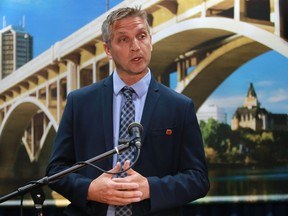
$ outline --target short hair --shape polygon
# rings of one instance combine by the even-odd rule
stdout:
[[[147,28],[150,34],[150,28],[148,22],[148,17],[146,11],[142,10],[141,7],[139,7],[135,6],[134,8],[130,7],[120,8],[111,12],[107,17],[105,21],[103,22],[102,27],[102,36],[103,42],[108,43],[110,42],[111,37],[113,33],[112,30],[112,26],[114,22],[121,20],[125,18],[132,17],[140,17],[144,19],[146,23]]]

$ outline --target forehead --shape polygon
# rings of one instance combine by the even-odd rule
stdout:
[[[148,31],[146,23],[144,18],[134,16],[136,17],[129,17],[119,20],[115,21],[112,25],[112,29],[113,33],[121,33],[121,32],[125,33],[133,31],[145,30]]]

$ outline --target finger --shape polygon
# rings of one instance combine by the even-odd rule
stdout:
[[[112,192],[108,194],[110,195],[106,194],[103,195],[105,196],[101,196],[103,203],[105,203],[111,205],[126,205],[134,202],[138,202],[141,201],[142,193],[143,192],[137,191],[119,191],[115,190]],[[105,195],[109,195],[107,196]]]
[[[113,205],[121,206],[126,205],[137,202],[140,202],[141,200],[141,198],[139,197],[126,198],[120,197],[114,197],[110,200],[109,200],[108,204]]]
[[[121,171],[121,166],[120,162],[117,162],[114,168],[113,167],[113,171],[117,172]]]
[[[114,173],[116,173],[121,171],[121,166],[120,162],[117,162],[116,164],[112,169],[108,171],[110,176],[111,174],[113,177]]]
[[[131,164],[130,160],[126,160],[123,166],[124,170],[129,169],[126,171],[127,176],[128,175],[132,175],[134,172],[134,170],[132,168],[128,169],[128,168],[132,165],[129,164]]]
[[[128,169],[130,166],[130,160],[127,160],[124,162],[123,169]]]
[[[135,198],[142,198],[140,197],[144,194],[141,191],[137,190],[132,191],[128,190],[123,190],[125,191],[117,190],[119,191],[115,191],[115,197],[120,198],[126,199]]]
[[[134,182],[130,182],[124,178],[113,178],[112,181],[113,181],[117,184],[113,185],[113,186],[115,190],[123,191],[130,190],[137,190],[139,188],[139,184]]]

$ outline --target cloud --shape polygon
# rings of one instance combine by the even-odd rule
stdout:
[[[276,103],[286,101],[288,101],[288,93],[285,89],[281,88],[282,89],[279,89],[275,91],[271,92],[269,97],[268,100],[269,103]]]
[[[267,80],[263,80],[265,81],[260,81],[255,83],[256,86],[261,87],[268,87],[274,85],[275,81]]]
[[[215,105],[219,107],[226,108],[236,108],[242,106],[242,105],[244,101],[245,95],[233,95],[235,96],[223,97],[213,97],[213,96],[207,99],[203,105]]]

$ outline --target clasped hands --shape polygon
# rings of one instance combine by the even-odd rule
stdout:
[[[111,174],[104,173],[97,178],[92,181],[88,189],[87,200],[89,200],[104,203],[110,205],[125,205],[140,201],[146,199],[150,198],[149,186],[147,178],[132,169],[132,168],[126,171],[127,176],[123,178],[113,178],[113,175]],[[121,171],[121,166],[118,161],[115,167],[109,171],[115,173]],[[123,169],[127,169],[130,165],[130,161],[128,160],[123,164]]]

